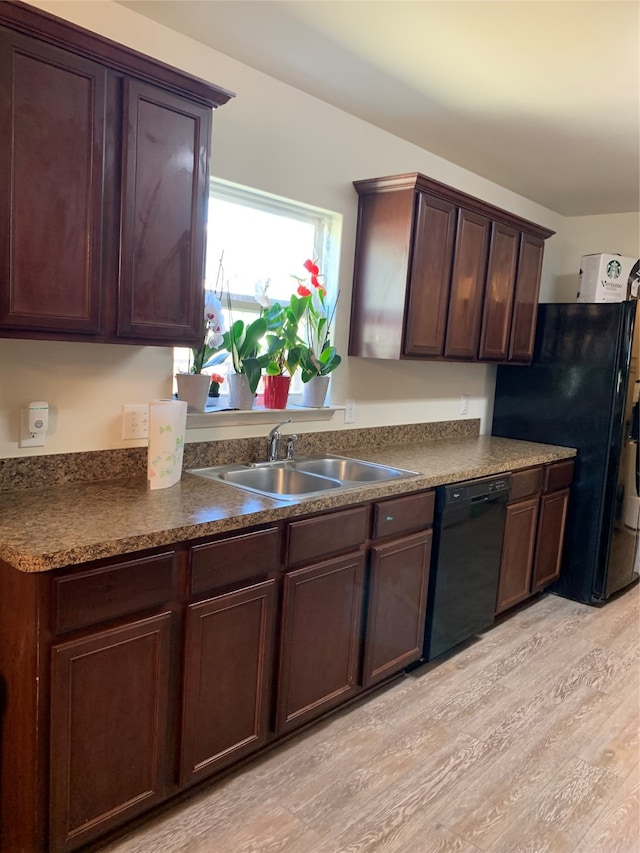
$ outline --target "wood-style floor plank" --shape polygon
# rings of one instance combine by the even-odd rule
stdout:
[[[533,797],[524,813],[514,821],[491,847],[492,853],[570,853],[577,849],[577,845],[584,834],[584,827],[590,825],[601,810],[612,790],[619,788],[620,780],[603,770],[576,758],[568,760],[553,780]]]
[[[640,768],[636,767],[626,778],[620,787],[606,804],[601,813],[578,843],[578,849],[590,853],[637,853],[639,846],[640,780]]]
[[[209,788],[104,847],[105,853],[480,853],[636,853],[640,848],[640,585],[597,609],[547,594],[508,617],[464,647],[407,675],[403,679],[325,720]]]

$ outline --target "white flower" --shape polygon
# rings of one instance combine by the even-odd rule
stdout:
[[[216,348],[221,346],[223,342],[223,336],[225,329],[225,322],[220,299],[210,292],[206,292],[206,301],[204,314],[205,318],[205,342],[211,347]]]
[[[260,281],[256,282],[254,287],[255,295],[255,299],[262,308],[267,309],[270,305],[270,301],[267,295],[267,291],[270,284],[270,279],[267,279],[264,284]]]

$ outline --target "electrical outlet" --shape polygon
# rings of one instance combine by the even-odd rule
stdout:
[[[462,394],[461,397],[460,414],[464,416],[468,414],[469,410],[469,394]]]
[[[149,411],[148,404],[124,404],[122,407],[122,440],[128,440],[146,438],[149,436]]]
[[[355,423],[356,417],[356,403],[355,399],[347,399],[346,401],[344,421],[346,423]]]

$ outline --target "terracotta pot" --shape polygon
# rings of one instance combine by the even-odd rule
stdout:
[[[211,383],[210,376],[206,374],[183,374],[179,373],[176,376],[178,399],[187,403],[189,411],[201,412],[205,411],[208,395],[209,388]]]
[[[306,383],[303,384],[302,406],[307,407],[321,408],[324,407],[330,376],[316,376]]]
[[[263,380],[264,384],[264,402],[265,408],[276,409],[282,409],[286,408],[288,397],[290,382],[290,377],[282,375],[273,376],[269,375],[265,375]]]
[[[249,410],[253,408],[255,401],[255,395],[251,392],[246,374],[229,373],[227,377],[229,392],[229,407],[241,410]]]

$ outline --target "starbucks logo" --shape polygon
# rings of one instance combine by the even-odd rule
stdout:
[[[616,260],[611,260],[607,265],[606,269],[607,275],[611,279],[616,279],[620,276],[621,272],[621,264]]]

